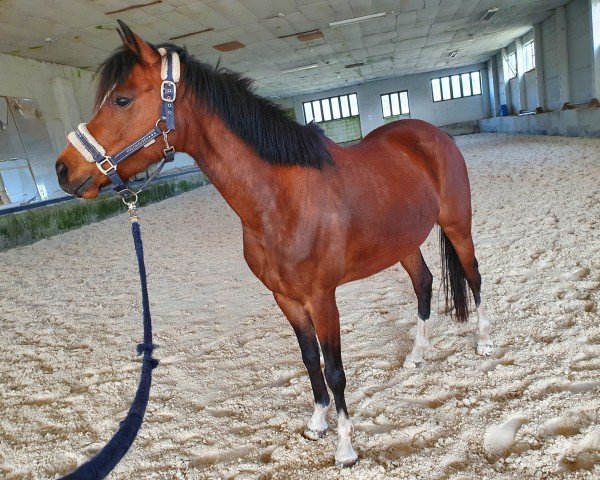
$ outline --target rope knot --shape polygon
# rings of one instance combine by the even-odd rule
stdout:
[[[136,350],[138,355],[142,355],[146,352],[152,354],[153,351],[155,347],[155,344],[141,343],[137,345]]]

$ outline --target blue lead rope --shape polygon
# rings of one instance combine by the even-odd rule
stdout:
[[[125,418],[121,423],[119,429],[99,453],[71,473],[65,476],[60,480],[97,480],[105,478],[123,458],[133,443],[142,424],[149,397],[152,378],[152,370],[158,365],[158,361],[152,357],[154,346],[152,340],[152,329],[147,287],[143,248],[140,228],[134,204],[129,205],[132,224],[132,232],[138,264],[141,284],[143,316],[143,342],[137,346],[137,353],[143,356],[140,382],[133,402]]]

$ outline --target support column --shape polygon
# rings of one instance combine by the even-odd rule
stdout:
[[[592,96],[600,100],[600,0],[590,0],[591,29],[592,47],[593,59],[592,63],[593,77]]]
[[[52,86],[55,99],[58,108],[60,119],[66,132],[74,130],[78,124],[82,122],[81,116],[78,105],[77,105],[75,92],[72,84],[68,79],[61,77],[52,77]]]
[[[518,99],[519,97],[519,102],[518,111],[527,110],[527,99],[526,86],[524,74],[525,70],[523,50],[523,44],[520,37],[515,39],[516,49],[517,73],[518,88],[519,92]]]
[[[503,68],[502,69],[503,80],[504,86],[503,85],[504,97],[504,102],[508,107],[511,114],[516,112],[513,112],[512,103],[511,84],[509,79],[507,79],[507,74],[510,70],[509,66],[507,62],[508,55],[505,47],[501,49],[502,64]]]
[[[543,40],[542,23],[541,23],[534,26],[535,61],[536,74],[538,87],[537,94],[538,107],[547,108],[547,95],[543,55]],[[600,2],[600,0],[596,1]]]
[[[11,203],[7,193],[3,179],[1,173],[0,176],[0,205],[3,205]]]
[[[563,104],[570,101],[569,59],[568,54],[567,26],[566,7],[559,7],[555,10],[556,30],[556,49],[557,59],[560,102]]]
[[[499,100],[499,85],[497,61],[497,56],[495,55],[488,60],[488,71],[489,93],[490,102],[491,116],[494,117],[498,116],[500,103]]]

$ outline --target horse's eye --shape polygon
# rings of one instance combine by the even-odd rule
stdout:
[[[131,102],[131,100],[130,98],[119,96],[115,101],[116,105],[121,106],[119,107],[124,107],[128,106]]]

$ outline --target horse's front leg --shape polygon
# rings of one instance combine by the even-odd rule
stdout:
[[[308,311],[313,323],[323,353],[325,364],[325,377],[334,397],[338,419],[338,427],[339,441],[335,456],[336,462],[344,466],[352,466],[357,460],[358,456],[352,446],[353,427],[349,418],[344,394],[346,379],[341,356],[341,348],[339,315],[335,298],[335,289],[311,298],[307,304]]]
[[[274,293],[275,299],[294,330],[300,347],[303,361],[308,372],[312,387],[314,398],[314,412],[308,423],[304,436],[312,440],[316,440],[324,436],[328,428],[326,417],[330,401],[320,364],[320,358],[319,347],[311,318],[305,308],[300,304],[280,294]]]

